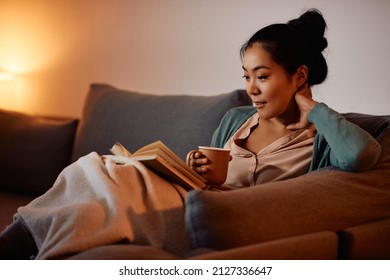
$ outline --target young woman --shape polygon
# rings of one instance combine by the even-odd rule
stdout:
[[[363,171],[373,166],[380,155],[381,147],[371,136],[322,103],[318,103],[312,99],[310,87],[323,82],[327,75],[327,65],[322,54],[327,45],[324,35],[326,24],[319,11],[311,10],[286,24],[274,24],[260,30],[243,45],[241,52],[246,91],[253,100],[254,106],[237,108],[228,112],[213,136],[212,146],[231,148],[232,158],[226,183],[221,189],[230,189],[255,185],[267,182],[295,177],[321,167],[330,166],[350,171]],[[114,157],[102,157],[92,153],[71,165],[62,172],[53,187],[45,194],[18,210],[15,221],[0,236],[0,258],[25,258],[32,254],[37,258],[62,258],[98,246],[117,243],[129,243],[155,246],[176,254],[184,253],[189,249],[184,224],[184,198],[187,192],[179,186],[165,181],[138,163],[130,160],[124,164],[117,165]],[[190,161],[190,165],[200,173],[208,172],[204,165],[208,160],[198,151]]]
[[[242,187],[291,178],[325,166],[332,166],[348,171],[365,171],[376,163],[381,151],[380,145],[368,134],[322,103],[313,100],[310,87],[323,82],[327,75],[327,64],[321,52],[327,47],[327,41],[324,37],[326,23],[319,11],[309,10],[300,17],[285,24],[273,24],[256,32],[241,49],[242,65],[247,92],[253,101],[255,107],[232,109],[225,117],[213,137],[212,146],[230,148],[232,159],[226,184],[232,187]],[[198,173],[208,172],[204,165],[208,160],[197,152],[190,163]]]

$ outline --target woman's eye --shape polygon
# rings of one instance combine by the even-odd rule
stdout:
[[[261,75],[263,76],[260,76],[256,77],[260,80],[264,80],[267,79],[267,76]]]
[[[246,79],[244,80],[249,80],[249,76],[245,75],[242,76],[242,78]]]

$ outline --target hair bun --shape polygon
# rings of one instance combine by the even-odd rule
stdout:
[[[317,51],[321,52],[328,46],[327,40],[324,36],[325,31],[327,27],[326,23],[322,15],[318,10],[314,9],[310,9],[300,16],[299,18],[289,21],[288,24],[297,28],[301,33],[302,31],[302,36],[306,39],[312,48]]]

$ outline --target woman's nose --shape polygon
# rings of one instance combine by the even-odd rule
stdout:
[[[249,81],[251,82],[248,82],[247,87],[247,91],[249,95],[258,95],[260,94],[260,90],[259,89],[253,81]]]

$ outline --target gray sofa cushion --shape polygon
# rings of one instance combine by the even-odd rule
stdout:
[[[0,190],[21,193],[25,195],[39,195],[43,193],[51,187],[58,175],[70,162],[70,157],[72,150],[75,133],[78,121],[74,119],[56,119],[39,117],[10,111],[0,110]]]
[[[109,149],[117,140],[131,151],[157,140],[161,140],[183,159],[189,150],[195,148],[199,145],[209,145],[213,131],[215,130],[226,111],[233,107],[252,104],[251,103],[244,90],[237,90],[230,93],[213,96],[161,96],[137,93],[118,89],[109,85],[99,84],[92,84],[86,100],[74,148],[72,159],[76,160],[81,156],[85,155],[92,151],[96,151],[100,154],[107,154]]]
[[[382,154],[376,166],[367,172],[359,173],[344,172],[328,168],[312,172],[296,178],[284,181],[263,184],[258,186],[225,192],[191,191],[186,198],[186,207],[185,220],[192,247],[208,247],[216,249],[224,249],[257,243],[315,232],[330,230],[334,231],[385,218],[390,217],[390,192],[388,186],[390,179],[390,128],[386,128],[378,138],[382,146]]]

